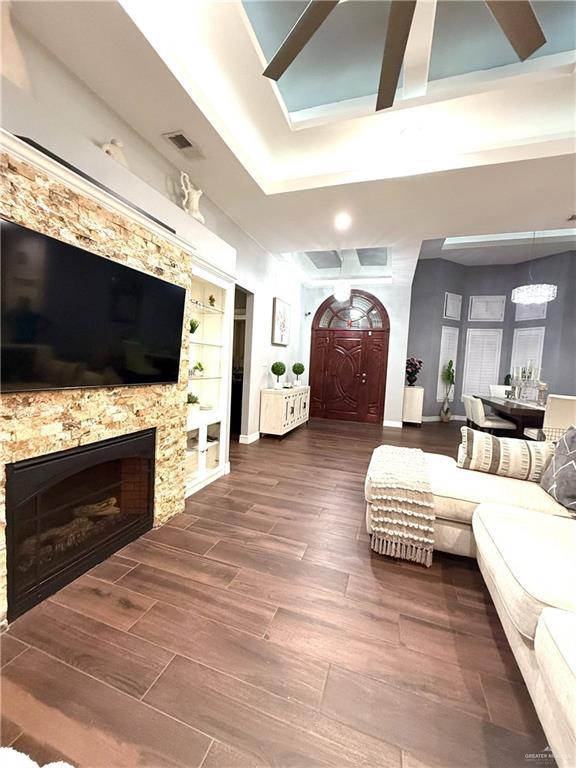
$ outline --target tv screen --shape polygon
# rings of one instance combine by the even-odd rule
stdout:
[[[185,289],[110,260],[15,224],[0,220],[2,298],[1,321],[1,387],[4,392],[143,384],[174,383],[178,378],[185,297]]]

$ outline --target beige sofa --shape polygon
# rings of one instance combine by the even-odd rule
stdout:
[[[562,768],[576,768],[576,520],[536,483],[462,469],[449,457],[426,453],[426,457],[435,504],[435,549],[460,555],[476,557],[511,647],[524,678],[557,763]],[[370,496],[370,483],[367,479],[366,498]],[[367,528],[369,524],[370,507],[367,503]]]

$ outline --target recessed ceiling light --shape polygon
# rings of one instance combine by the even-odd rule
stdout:
[[[340,231],[344,231],[348,229],[352,222],[352,218],[349,213],[344,211],[337,214],[334,219],[334,225],[336,229]]]

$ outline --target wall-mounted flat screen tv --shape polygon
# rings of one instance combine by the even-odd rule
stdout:
[[[69,388],[174,383],[178,380],[185,297],[185,289],[103,257],[13,223],[1,221],[1,387],[3,392],[46,390]]]

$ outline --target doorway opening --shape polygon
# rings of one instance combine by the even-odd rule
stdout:
[[[360,290],[353,290],[349,299],[343,302],[338,301],[332,296],[325,300],[316,312],[312,326],[310,369],[311,403],[310,416],[316,417],[373,423],[383,423],[390,325],[386,309],[375,296]]]
[[[236,285],[235,291],[232,354],[232,377],[231,400],[230,433],[232,439],[238,440],[243,430],[243,413],[247,419],[249,395],[249,381],[252,316],[252,307],[253,295],[241,287]]]

